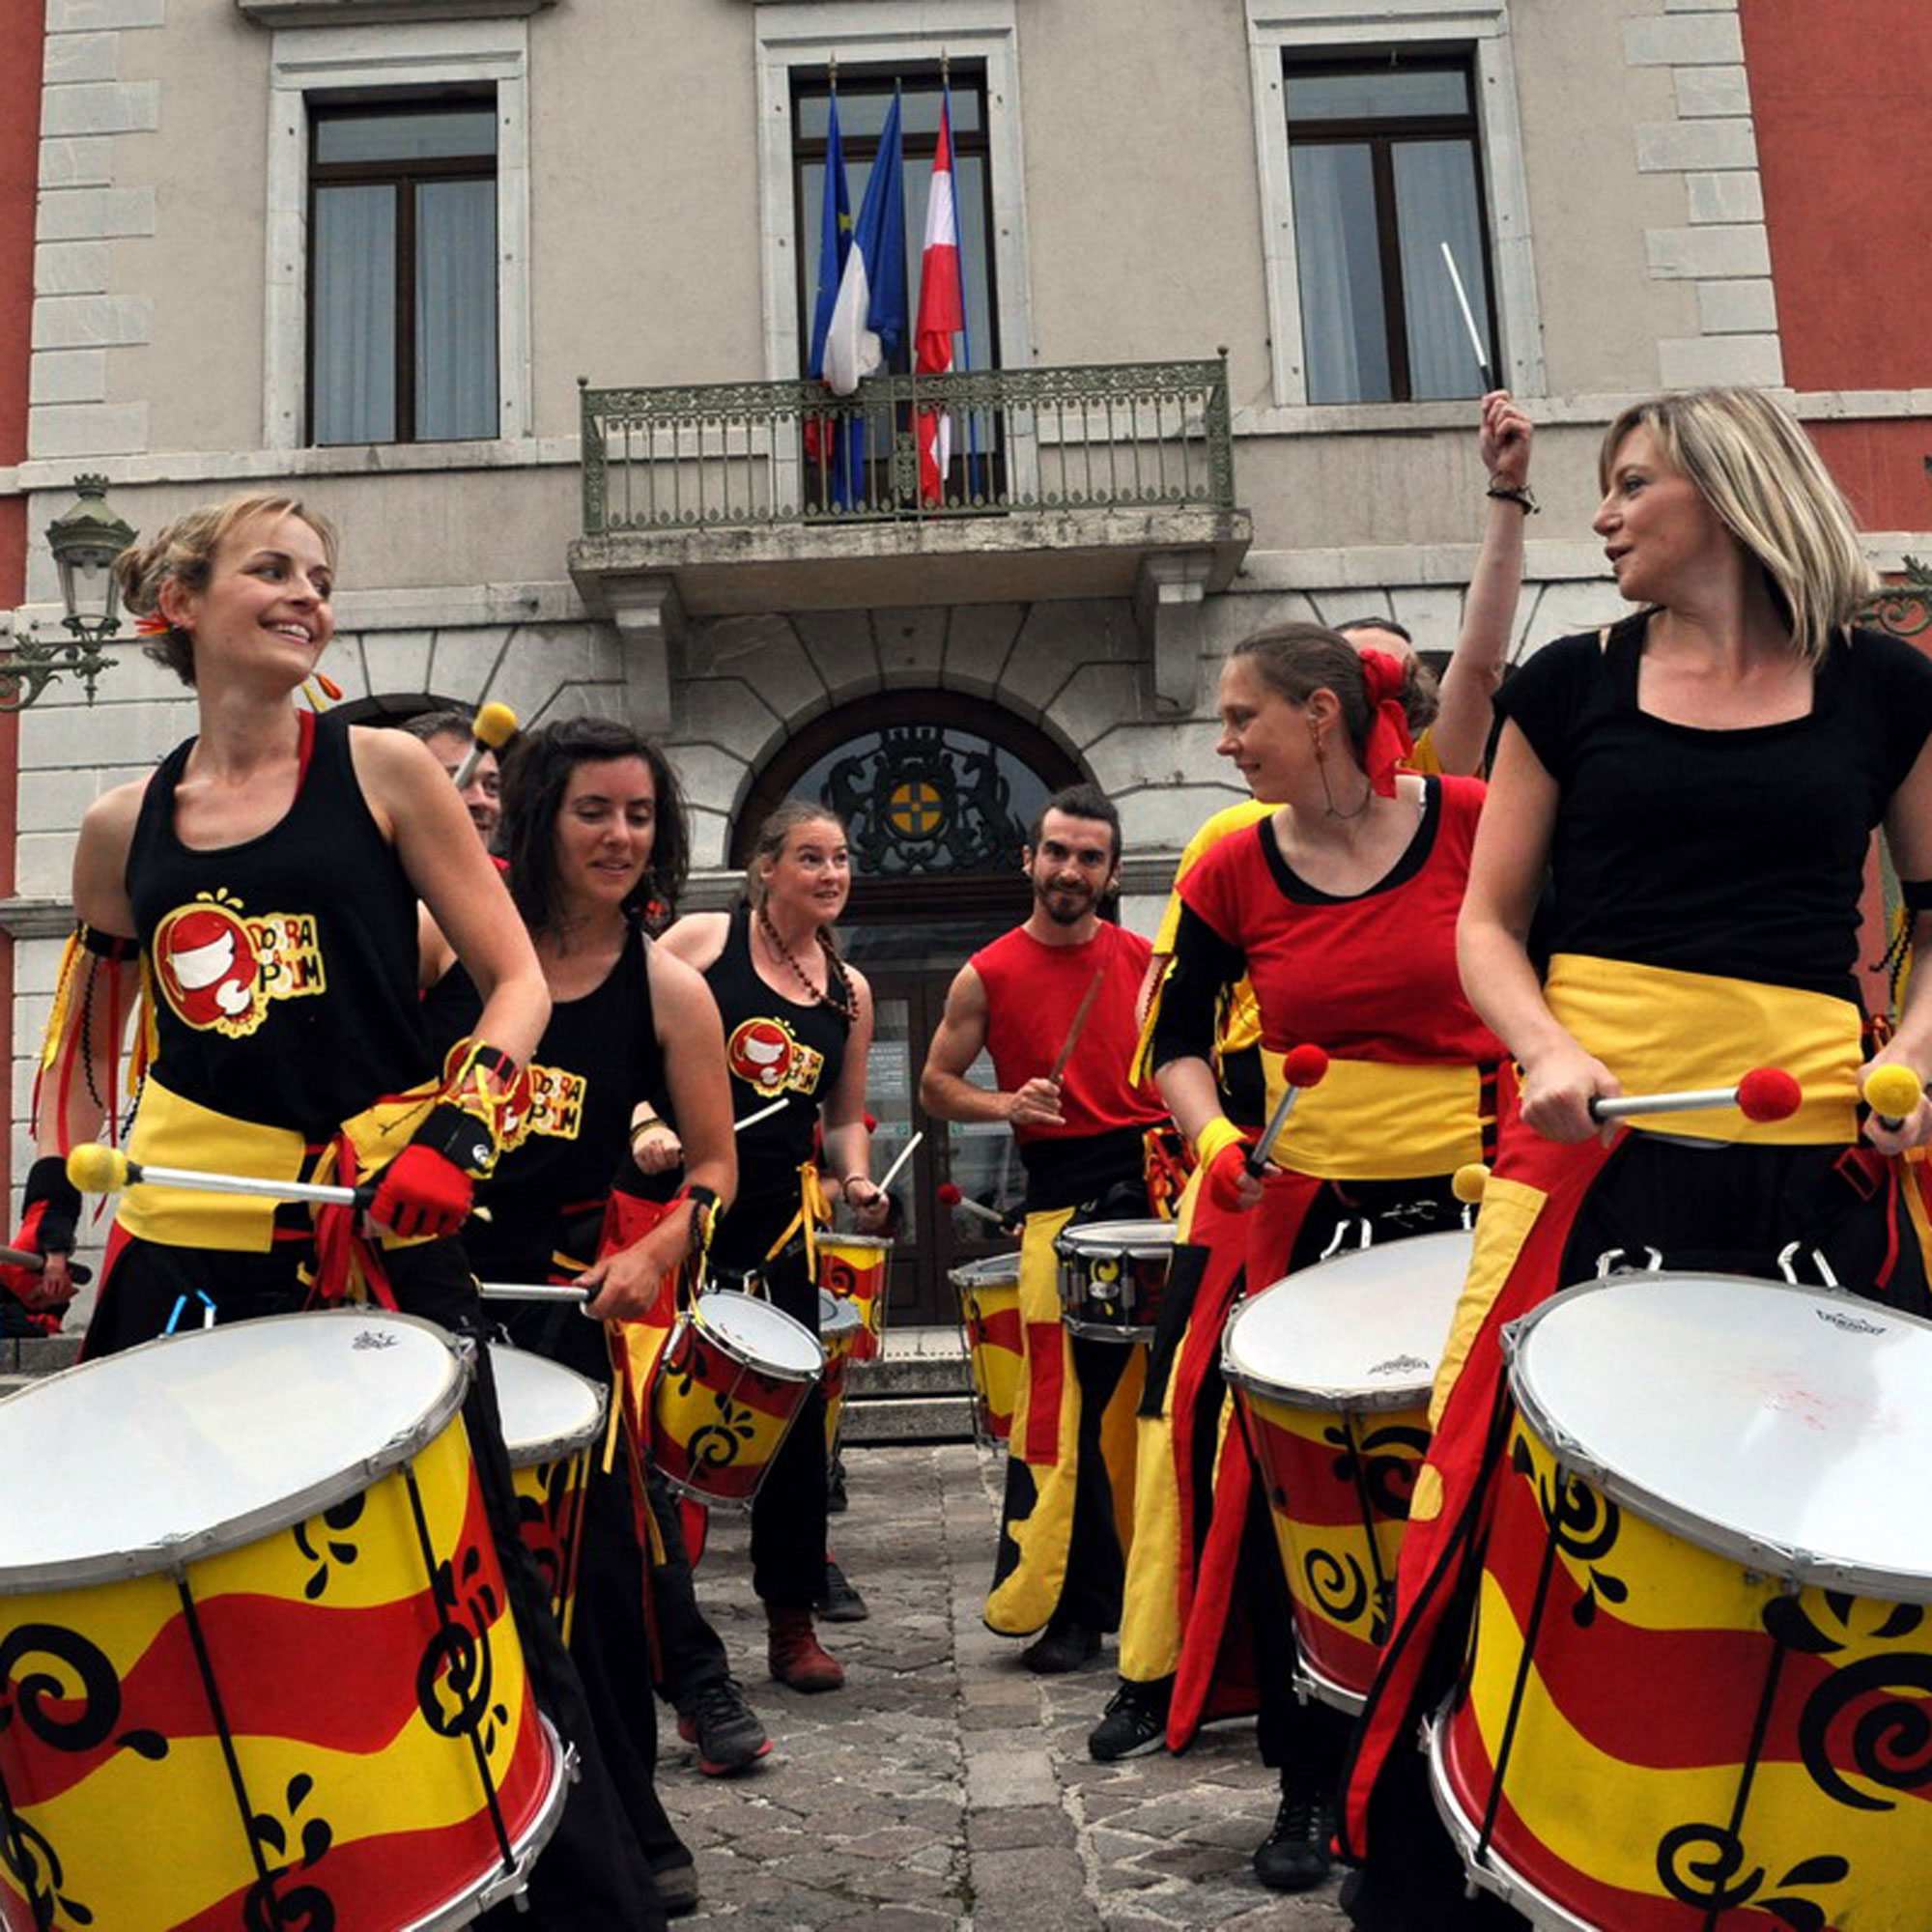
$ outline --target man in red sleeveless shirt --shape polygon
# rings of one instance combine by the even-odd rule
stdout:
[[[1011,1124],[1028,1179],[1019,1291],[1024,1364],[1013,1418],[998,1555],[985,1619],[991,1630],[1015,1636],[1044,1631],[1023,1655],[1034,1671],[1069,1671],[1098,1653],[1101,1634],[1119,1624],[1128,1497],[1116,1510],[1115,1482],[1131,1483],[1134,1412],[1146,1368],[1144,1347],[1067,1334],[1061,1321],[1053,1239],[1070,1222],[1146,1217],[1146,1131],[1165,1117],[1152,1087],[1133,1085],[1128,1074],[1137,1040],[1135,999],[1151,955],[1148,942],[1098,917],[1098,905],[1119,880],[1121,825],[1116,808],[1093,786],[1071,786],[1047,801],[1023,857],[1036,902],[1026,923],[974,955],[955,978],[921,1080],[921,1105],[937,1119]],[[990,1053],[997,1088],[981,1088],[963,1077],[982,1049]]]

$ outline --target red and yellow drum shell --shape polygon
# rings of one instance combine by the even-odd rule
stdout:
[[[854,1358],[854,1349],[865,1333],[863,1317],[855,1304],[838,1299],[828,1291],[819,1290],[819,1340],[825,1355],[825,1370],[820,1385],[824,1401],[827,1454],[832,1456],[838,1444],[849,1364]]]
[[[1429,1442],[1426,1392],[1419,1392],[1413,1407],[1357,1411],[1296,1406],[1257,1384],[1234,1385],[1251,1452],[1264,1487],[1291,1598],[1301,1673],[1313,1693],[1343,1711],[1359,1712],[1385,1641],[1399,1552],[1413,1486]]]
[[[1008,1442],[1023,1368],[1022,1336],[1018,1291],[1019,1258],[1016,1253],[986,1257],[951,1270],[950,1278],[959,1296],[962,1333],[973,1382],[977,1439],[989,1447]]]
[[[705,1504],[750,1507],[782,1441],[824,1370],[824,1353],[807,1327],[771,1304],[740,1293],[719,1291],[700,1295],[681,1320],[663,1354],[653,1391],[653,1446],[660,1471],[674,1489]]]
[[[868,1236],[822,1234],[816,1237],[819,1287],[840,1300],[850,1301],[861,1314],[862,1330],[852,1341],[849,1357],[855,1361],[875,1360],[881,1351],[887,1316],[888,1276],[892,1240]]]
[[[546,1584],[554,1616],[569,1641],[592,1457],[605,1432],[607,1391],[579,1374],[533,1352],[493,1344],[492,1356],[504,1438],[516,1499],[519,1536],[536,1563]]]
[[[308,1520],[163,1573],[53,1592],[0,1595],[0,1776],[29,1870],[0,1858],[0,1922],[9,1932],[112,1927],[116,1932],[269,1924],[268,1891],[287,1922],[377,1926],[459,1921],[441,1915],[494,1884],[503,1868],[471,1738],[486,1755],[513,1844],[546,1836],[563,1799],[559,1753],[534,1706],[463,1427],[453,1419],[412,1461]],[[223,1756],[224,1728],[244,1783],[257,1847],[251,1847]],[[408,1480],[411,1469],[438,1566],[427,1575]],[[196,1659],[197,1626],[222,1713],[217,1722]]]

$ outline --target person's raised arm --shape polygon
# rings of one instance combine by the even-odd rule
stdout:
[[[857,1005],[838,1080],[822,1105],[821,1118],[825,1171],[838,1181],[839,1192],[866,1232],[882,1228],[890,1214],[890,1200],[870,1179],[870,1133],[866,1117],[866,1092],[870,1048],[874,1033],[874,1009],[869,985],[863,974],[847,966],[845,975]]]
[[[1492,700],[1503,675],[1523,576],[1528,503],[1506,492],[1527,492],[1534,423],[1506,391],[1495,391],[1483,398],[1480,455],[1489,482],[1483,536],[1465,597],[1461,630],[1441,683],[1439,711],[1429,735],[1443,771],[1455,776],[1479,773],[1492,725]]]
[[[1908,908],[1913,964],[1893,1037],[1866,1067],[1889,1064],[1905,1065],[1923,1081],[1932,1076],[1932,910]],[[1932,740],[1927,741],[1889,806],[1885,821],[1885,838],[1899,880],[1919,883],[1932,879]],[[1932,1140],[1932,1103],[1923,1098],[1894,1131],[1881,1126],[1876,1111],[1865,1122],[1865,1136],[1885,1152],[1896,1152]]]
[[[1528,1124],[1550,1139],[1578,1142],[1601,1130],[1587,1110],[1590,1099],[1622,1092],[1614,1076],[1564,1029],[1550,1010],[1527,949],[1528,932],[1546,871],[1560,790],[1514,722],[1504,726],[1472,854],[1470,873],[1458,927],[1458,959],[1463,990],[1478,1013],[1501,1038],[1523,1069],[1522,1115]]]
[[[945,1012],[930,1043],[920,1084],[921,1108],[942,1121],[964,1122],[1007,1122],[1018,1126],[1062,1124],[1059,1083],[1043,1075],[1032,1077],[1013,1093],[981,1087],[963,1077],[986,1044],[988,1009],[984,983],[970,963],[960,969],[949,990]]]

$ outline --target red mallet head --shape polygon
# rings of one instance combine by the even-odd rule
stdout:
[[[937,1201],[943,1206],[950,1208],[958,1206],[963,1199],[962,1190],[954,1183],[947,1182],[940,1185],[935,1191]]]
[[[1290,1050],[1284,1057],[1283,1071],[1286,1084],[1296,1089],[1312,1088],[1321,1082],[1328,1069],[1329,1056],[1318,1045],[1304,1043]]]
[[[1747,1072],[1738,1084],[1737,1104],[1747,1120],[1758,1122],[1770,1122],[1787,1119],[1797,1112],[1803,1101],[1802,1090],[1797,1080],[1786,1070],[1776,1067],[1758,1067]]]
[[[864,1116],[864,1127],[868,1134],[876,1132],[878,1125],[877,1117],[867,1111]]]

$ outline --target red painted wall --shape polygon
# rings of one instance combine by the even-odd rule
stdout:
[[[43,5],[0,6],[0,465],[13,466],[25,456],[43,43]],[[0,896],[11,896],[14,888],[14,848],[17,821],[17,724],[11,717],[0,716]],[[0,608],[17,608],[23,598],[27,526],[23,499],[0,498]],[[0,1066],[11,1076],[14,1041],[14,943],[0,936]],[[0,1133],[0,1215],[11,1201],[10,1135]],[[2,1122],[12,1108],[0,1108]]]

